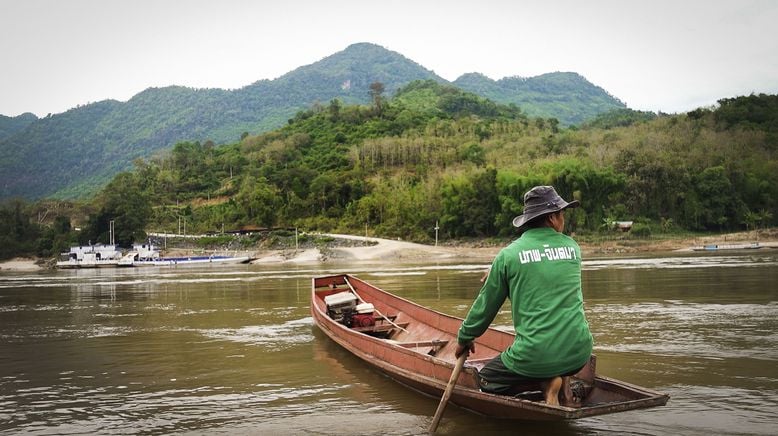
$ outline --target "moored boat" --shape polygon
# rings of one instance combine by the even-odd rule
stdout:
[[[116,245],[91,244],[83,246],[71,246],[68,253],[61,253],[61,259],[56,263],[56,267],[65,269],[82,268],[114,267],[118,265],[121,254]]]
[[[315,324],[330,338],[350,352],[400,382],[426,394],[439,397],[445,389],[455,364],[456,334],[462,320],[418,305],[410,301],[386,292],[355,277],[343,274],[312,279],[311,311]],[[595,357],[572,379],[581,401],[574,405],[546,405],[539,389],[529,386],[512,396],[496,395],[480,391],[476,379],[477,371],[514,341],[514,334],[491,328],[476,341],[476,352],[469,356],[454,388],[449,402],[484,415],[501,418],[536,420],[557,420],[572,419],[664,405],[669,399],[668,395],[597,374]]]
[[[709,251],[732,250],[743,250],[760,249],[765,247],[758,242],[751,242],[753,243],[733,244],[709,244],[701,246],[693,247],[692,248],[693,251]]]
[[[208,256],[194,256],[172,257],[161,257],[157,259],[133,261],[131,265],[125,266],[179,266],[194,265],[217,264],[234,264],[247,263],[251,260],[249,256],[229,256],[212,255]]]
[[[86,268],[155,266],[175,266],[221,264],[233,264],[248,263],[252,260],[250,256],[208,255],[193,256],[161,257],[158,249],[153,244],[134,244],[132,250],[123,255],[116,245],[109,245],[95,244],[97,245],[75,246],[71,247],[69,252],[61,254],[61,258],[56,264],[57,268],[65,269]]]
[[[123,257],[118,262],[118,266],[126,267],[149,266],[178,266],[195,265],[218,264],[234,264],[247,263],[252,259],[248,256],[207,255],[195,256],[161,257],[158,249],[153,244],[134,244],[132,251]]]

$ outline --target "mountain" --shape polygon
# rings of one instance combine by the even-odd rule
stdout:
[[[300,67],[274,80],[261,80],[237,90],[197,89],[176,86],[146,89],[126,102],[109,100],[78,107],[61,114],[31,120],[25,127],[2,120],[0,126],[14,125],[2,131],[12,132],[0,138],[0,200],[18,196],[32,199],[45,197],[76,198],[92,195],[117,173],[130,168],[134,159],[148,157],[184,140],[223,143],[235,142],[246,132],[255,134],[282,126],[298,111],[336,98],[346,103],[368,103],[370,83],[383,82],[387,96],[414,80],[446,81],[431,71],[399,54],[374,44],[358,43],[310,65]],[[529,79],[512,78],[493,81],[481,75],[465,75],[454,84],[483,96],[499,102],[515,103],[528,113],[558,118],[563,125],[624,105],[575,73],[554,73]]]
[[[553,72],[530,78],[510,77],[495,81],[479,73],[464,74],[452,83],[463,90],[475,93],[499,103],[508,104],[513,103],[520,107],[524,112],[533,117],[556,118],[564,125],[576,125],[593,118],[599,114],[613,110],[626,108],[625,104],[609,94],[603,89],[589,82],[581,75],[571,72]]]
[[[218,142],[234,140],[244,131],[255,133],[271,130],[281,126],[297,112],[314,104],[325,104],[336,98],[346,104],[363,104],[369,101],[369,85],[377,81],[384,84],[386,93],[390,95],[402,86],[412,81],[430,79],[441,82],[446,81],[418,64],[397,53],[374,44],[358,43],[313,64],[301,67],[274,80],[263,80],[236,91],[230,102],[234,117],[223,129],[225,134],[211,138]]]
[[[39,118],[31,113],[26,113],[15,117],[11,117],[0,115],[0,141],[7,138],[24,129]]]
[[[213,141],[217,143],[236,142],[243,132],[259,133],[281,126],[298,111],[318,102],[325,103],[335,98],[350,103],[367,103],[369,84],[380,80],[390,92],[416,79],[443,79],[399,54],[375,45],[362,43],[353,45],[312,65],[301,67],[273,81],[263,80],[234,91],[178,87],[150,88],[138,94],[125,103],[105,101],[80,107],[33,122],[15,136],[0,140],[0,199],[18,196],[33,198],[52,196],[68,198],[80,197],[94,193],[118,172],[130,168],[134,159],[149,156],[182,140]]]

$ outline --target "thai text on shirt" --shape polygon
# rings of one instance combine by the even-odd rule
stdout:
[[[575,248],[567,246],[557,247],[551,247],[547,244],[543,244],[543,249],[537,249],[523,250],[518,252],[520,264],[522,264],[545,261],[572,260],[577,259]]]

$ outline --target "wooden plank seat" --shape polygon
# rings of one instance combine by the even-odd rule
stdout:
[[[449,340],[425,340],[423,341],[418,341],[402,342],[392,341],[393,344],[406,348],[415,348],[434,347],[441,348],[448,344]]]
[[[446,346],[449,342],[448,340],[441,340],[435,339],[433,340],[411,341],[405,342],[393,341],[389,340],[394,344],[406,348],[410,349],[429,348],[425,353],[431,356],[435,356],[442,348]]]
[[[374,319],[376,323],[379,322],[383,322],[390,321],[394,322],[398,315],[388,315],[384,316],[378,315],[374,315]]]
[[[401,323],[391,324],[387,323],[377,324],[373,326],[361,327],[353,327],[352,330],[364,333],[373,333],[388,332],[398,327],[405,329],[409,323],[405,322]]]

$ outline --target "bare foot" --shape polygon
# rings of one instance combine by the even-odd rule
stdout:
[[[563,385],[560,394],[560,405],[568,407],[578,408],[583,406],[584,401],[591,389],[591,387],[587,387],[585,383],[580,380],[574,380],[570,377],[563,377]]]
[[[546,381],[542,383],[546,404],[554,406],[559,406],[559,399],[558,399],[560,388],[562,387],[563,381],[561,377],[556,377]]]

